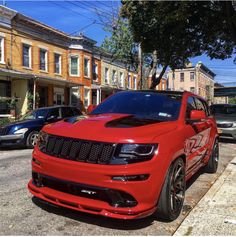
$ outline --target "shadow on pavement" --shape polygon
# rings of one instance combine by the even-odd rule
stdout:
[[[38,198],[34,197],[33,196],[32,200],[34,204],[46,211],[54,214],[59,215],[78,221],[103,227],[108,228],[122,230],[135,230],[144,228],[150,226],[155,219],[155,217],[153,216],[148,217],[141,219],[128,220],[124,220],[109,218],[104,217],[81,212],[72,210],[54,205],[46,202]]]
[[[229,139],[225,138],[220,138],[220,142],[223,143],[225,143],[236,144],[236,140]]]

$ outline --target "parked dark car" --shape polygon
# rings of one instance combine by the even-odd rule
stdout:
[[[224,138],[236,140],[236,104],[213,104],[215,105],[211,105],[211,112],[215,118],[217,123],[218,132],[221,138]]]
[[[52,107],[47,107],[34,110],[28,113],[21,117],[18,121],[3,127],[0,127],[0,147],[19,146],[25,146],[29,148],[33,148],[37,141],[38,134],[42,127],[47,124],[56,122],[65,118],[71,117],[73,116],[82,115],[81,111],[75,107],[67,106],[54,106]]]

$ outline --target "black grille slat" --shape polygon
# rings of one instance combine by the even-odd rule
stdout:
[[[0,128],[0,135],[2,136],[7,135],[10,129],[6,127],[2,127],[4,128]]]
[[[69,159],[75,161],[91,163],[108,164],[112,158],[115,147],[113,143],[109,143],[76,139],[72,138],[49,135],[45,153],[53,156],[59,158],[65,159]]]
[[[78,155],[80,147],[80,141],[73,141],[71,146],[69,155],[70,159],[75,160]]]
[[[96,143],[94,143],[91,148],[91,150],[88,158],[88,162],[94,163],[98,163],[97,162],[99,158],[99,156],[101,152],[102,148],[102,144]]]
[[[56,155],[60,154],[60,153],[62,146],[64,140],[61,138],[57,138],[55,144],[53,151],[53,154]]]
[[[86,160],[88,157],[90,150],[92,144],[89,142],[83,142],[81,145],[79,153],[77,160],[82,161],[86,161]]]
[[[46,152],[50,154],[52,154],[53,150],[55,145],[56,139],[55,137],[49,137],[48,141],[47,146]]]
[[[233,123],[218,123],[217,126],[219,128],[229,128],[233,127]]]
[[[68,158],[69,154],[72,141],[73,140],[65,140],[63,143],[60,154],[60,156],[64,158]]]
[[[104,145],[103,147],[99,161],[99,163],[103,163],[103,164],[108,162],[109,161],[113,154],[113,149],[114,151],[113,145]]]

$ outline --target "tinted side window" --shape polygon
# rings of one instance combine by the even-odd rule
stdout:
[[[50,110],[48,116],[48,118],[52,117],[58,119],[56,118],[60,118],[59,108],[55,108],[55,109]]]
[[[205,112],[206,116],[209,116],[209,113],[207,105],[201,100],[197,98],[195,98],[195,102],[197,107],[197,110],[201,110]]]
[[[72,107],[72,109],[74,113],[75,116],[80,115],[82,115],[82,113],[79,109]]]
[[[194,98],[193,97],[189,97],[187,101],[186,117],[186,118],[190,118],[190,114],[192,110],[196,110],[197,109]]]
[[[63,118],[70,117],[74,116],[74,114],[71,108],[69,107],[62,107],[62,116]]]

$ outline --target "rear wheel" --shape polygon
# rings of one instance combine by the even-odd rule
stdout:
[[[165,220],[172,221],[176,219],[179,215],[183,206],[184,199],[185,195],[186,184],[185,177],[185,164],[182,158],[178,158],[172,163],[170,167],[163,186],[159,199],[156,214],[156,216],[160,218]]]
[[[38,138],[38,134],[40,134],[36,131],[32,131],[28,136],[26,140],[26,144],[27,148],[32,148],[37,144]]]
[[[208,173],[216,173],[218,167],[219,157],[219,143],[218,139],[217,139],[214,144],[212,152],[208,162],[206,166],[205,167],[205,171]]]

